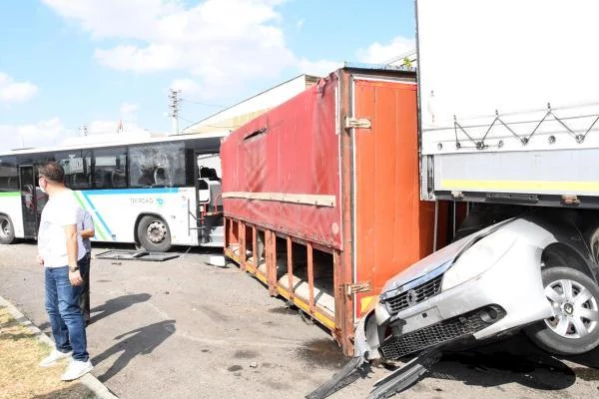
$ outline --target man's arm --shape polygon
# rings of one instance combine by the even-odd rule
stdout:
[[[87,239],[93,238],[95,235],[95,231],[92,227],[92,229],[88,229],[84,230],[81,231],[80,234],[82,237],[82,238]]]
[[[77,263],[78,253],[78,241],[77,236],[78,236],[76,224],[64,226],[64,229],[66,237],[67,252],[68,260],[69,273],[69,277],[71,284],[75,286],[82,284],[83,281],[79,272]]]
[[[95,235],[95,231],[94,227],[93,220],[90,214],[84,211],[85,212],[83,220],[83,228],[80,232],[80,235],[85,239],[89,239],[94,237]]]

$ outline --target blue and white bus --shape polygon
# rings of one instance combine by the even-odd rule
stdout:
[[[188,135],[72,147],[14,150],[0,155],[0,244],[10,244],[16,239],[36,239],[41,212],[48,198],[38,187],[37,165],[46,161],[57,161],[65,168],[65,184],[72,189],[80,205],[92,214],[94,219],[96,235],[94,241],[137,244],[149,251],[168,251],[173,245],[222,247],[224,237],[223,226],[219,152],[221,140],[227,133]]]

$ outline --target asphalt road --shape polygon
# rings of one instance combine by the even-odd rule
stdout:
[[[95,366],[93,373],[121,398],[248,398],[302,398],[337,371],[346,361],[327,333],[316,325],[309,325],[293,310],[288,310],[282,300],[270,297],[261,283],[235,268],[221,269],[206,265],[208,254],[193,250],[177,259],[161,263],[133,261],[92,260],[92,323],[88,328],[89,351]],[[398,396],[416,399],[467,398],[599,398],[599,351],[574,360],[556,359],[534,348],[524,337],[517,337],[470,351],[446,355],[429,376]],[[43,271],[35,262],[36,249],[34,243],[21,243],[10,246],[0,246],[0,295],[9,300],[46,332],[49,328],[43,304]],[[366,398],[374,382],[390,372],[377,367],[369,377],[358,381],[330,398]],[[94,253],[102,252],[104,248],[94,247]]]

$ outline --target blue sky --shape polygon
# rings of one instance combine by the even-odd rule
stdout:
[[[4,39],[0,43],[0,151],[19,146],[21,136],[26,146],[57,144],[67,137],[79,134],[77,128],[84,123],[92,134],[113,133],[119,120],[123,119],[128,130],[169,131],[171,122],[166,116],[168,87],[181,89],[183,98],[212,106],[183,102],[181,113],[183,127],[219,110],[218,106],[231,104],[303,72],[321,74],[330,72],[342,61],[383,62],[413,48],[414,26],[413,0],[207,0],[201,1],[151,0],[20,0],[0,2],[0,33]]]

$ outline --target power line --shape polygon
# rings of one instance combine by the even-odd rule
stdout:
[[[188,123],[193,124],[197,123],[198,122],[193,122],[187,119],[180,116],[179,118],[184,121]]]
[[[224,105],[214,104],[205,103],[187,99],[188,98],[181,98],[181,101],[185,101],[185,102],[197,105],[205,106],[209,107],[220,108],[226,108],[228,107]]]

